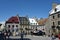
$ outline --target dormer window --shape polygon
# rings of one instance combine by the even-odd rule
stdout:
[[[57,10],[57,8],[55,8],[55,13]]]
[[[32,21],[33,23],[33,20]]]

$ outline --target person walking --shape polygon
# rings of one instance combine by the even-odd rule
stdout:
[[[50,40],[55,40],[56,39],[54,35],[52,33],[52,39]]]
[[[60,40],[60,32],[58,35],[59,40]]]

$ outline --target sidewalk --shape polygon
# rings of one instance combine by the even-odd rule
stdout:
[[[23,38],[31,38],[31,37],[48,37],[48,36],[34,36],[34,35],[24,35],[24,37]],[[21,38],[21,36],[11,36],[9,38],[12,38],[12,39],[18,39]],[[7,38],[8,38],[8,37]]]
[[[22,38],[26,39],[27,38],[33,40],[51,40],[51,37],[45,36],[37,36],[31,35],[27,35]],[[20,39],[22,37],[18,36],[11,36],[8,38],[15,39]],[[58,38],[54,39],[57,40],[58,40]]]
[[[22,37],[20,36],[10,36],[9,38],[14,39],[18,39]],[[26,38],[28,37],[24,35],[23,39],[24,38]],[[8,38],[8,37],[7,36],[7,38]]]
[[[22,37],[18,36],[10,36],[9,38],[14,39],[18,39]]]

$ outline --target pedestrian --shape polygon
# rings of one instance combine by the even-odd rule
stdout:
[[[60,32],[58,35],[59,40],[60,40]]]
[[[24,37],[23,33],[21,33],[21,39],[23,40],[23,36]]]
[[[52,39],[50,40],[55,40],[56,39],[54,35],[52,33]]]

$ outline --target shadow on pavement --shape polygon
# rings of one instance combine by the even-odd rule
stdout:
[[[24,38],[22,39],[23,38],[17,39],[9,39],[11,38],[5,40],[32,40],[28,38]]]

